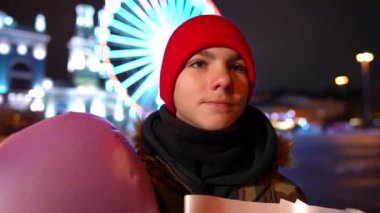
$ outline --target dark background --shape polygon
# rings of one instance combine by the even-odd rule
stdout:
[[[375,54],[375,59],[371,64],[371,89],[373,94],[380,90],[380,28],[380,8],[375,0],[318,0],[294,0],[280,1],[268,0],[264,1],[254,0],[216,0],[215,3],[223,15],[238,25],[245,34],[250,44],[256,61],[257,71],[257,83],[256,92],[278,89],[286,89],[292,91],[302,91],[314,93],[320,93],[328,88],[334,88],[334,78],[338,75],[346,75],[351,79],[348,88],[361,89],[360,70],[360,65],[355,59],[356,54],[363,51],[370,51]],[[98,0],[88,1],[70,0],[61,1],[39,0],[0,0],[0,9],[12,16],[20,25],[33,27],[35,15],[40,12],[46,16],[48,31],[52,38],[49,45],[47,63],[47,75],[57,80],[68,80],[68,75],[66,69],[68,51],[66,45],[74,31],[75,17],[75,5],[79,3],[87,3],[92,5],[98,10],[104,5],[104,1]]]

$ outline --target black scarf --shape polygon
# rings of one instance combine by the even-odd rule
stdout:
[[[144,123],[142,131],[143,138],[143,142],[171,167],[184,181],[192,189],[193,193],[210,194],[225,197],[231,197],[233,192],[236,194],[236,189],[242,185],[253,181],[258,178],[266,172],[272,167],[274,161],[276,149],[276,137],[273,129],[265,115],[257,109],[253,107],[248,107],[233,125],[223,130],[213,131],[207,131],[192,126],[176,118],[168,112],[164,105],[160,110],[150,115]]]

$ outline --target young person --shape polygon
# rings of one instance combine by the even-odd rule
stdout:
[[[203,194],[248,201],[271,202],[279,202],[280,198],[292,201],[300,199],[305,201],[305,197],[298,187],[277,172],[277,168],[288,163],[282,159],[288,159],[289,143],[280,142],[269,120],[260,110],[248,104],[255,85],[255,71],[253,59],[248,45],[240,30],[233,24],[221,16],[205,15],[190,19],[177,28],[169,40],[163,58],[160,80],[160,95],[165,103],[158,111],[154,112],[137,127],[137,134],[134,139],[138,152],[151,178],[161,212],[182,212],[184,194]]]

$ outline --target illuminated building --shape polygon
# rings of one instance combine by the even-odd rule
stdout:
[[[45,75],[45,59],[47,55],[47,46],[50,40],[50,36],[46,32],[46,25],[45,18],[42,14],[38,14],[35,18],[35,24],[34,28],[27,28],[18,26],[15,20],[10,16],[4,12],[0,11],[0,134],[9,133],[16,131],[35,121],[40,117],[31,114],[31,110],[43,110],[44,106],[44,101],[43,97],[44,93],[43,87]]]
[[[14,130],[21,129],[15,126],[26,127],[20,123],[32,124],[36,119],[30,119],[26,122],[22,122],[24,118],[34,113],[38,119],[47,118],[70,111],[91,113],[106,118],[117,125],[125,125],[125,113],[128,108],[118,101],[117,93],[104,90],[104,79],[101,75],[100,62],[96,53],[97,41],[94,35],[94,29],[93,18],[95,10],[91,5],[81,4],[76,7],[77,16],[75,33],[67,44],[69,54],[67,70],[71,75],[73,87],[56,87],[53,81],[45,77],[45,59],[47,55],[47,47],[50,37],[46,32],[46,23],[45,18],[41,13],[36,16],[34,30],[18,26],[12,17],[0,11],[0,111],[1,117],[0,134],[11,125]],[[13,132],[11,131],[5,131],[5,134]],[[16,123],[14,117],[18,118]]]
[[[76,7],[77,18],[76,16],[75,35],[72,36],[67,45],[69,53],[67,69],[71,75],[71,79],[74,87],[70,88],[64,88],[54,87],[46,91],[45,101],[46,105],[44,112],[45,117],[52,117],[59,114],[70,111],[77,112],[85,112],[94,114],[108,119],[108,120],[117,124],[126,120],[124,115],[127,110],[118,100],[116,92],[108,92],[103,89],[104,76],[102,76],[101,68],[101,64],[96,51],[98,43],[94,35],[94,22],[93,22],[95,10],[91,5],[85,4],[79,4]]]
[[[45,76],[45,60],[47,53],[47,45],[50,40],[50,36],[45,33],[44,25],[46,26],[43,15],[39,14],[35,20],[36,24],[34,29],[29,29],[19,28],[13,18],[9,16],[5,13],[0,11],[0,94],[5,94],[11,91],[15,91],[41,88],[43,80]]]

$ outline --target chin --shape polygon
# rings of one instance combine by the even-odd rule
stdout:
[[[212,131],[216,131],[225,129],[229,127],[234,123],[230,121],[222,121],[218,120],[220,121],[207,122],[207,124],[204,124],[199,127],[205,130]]]

